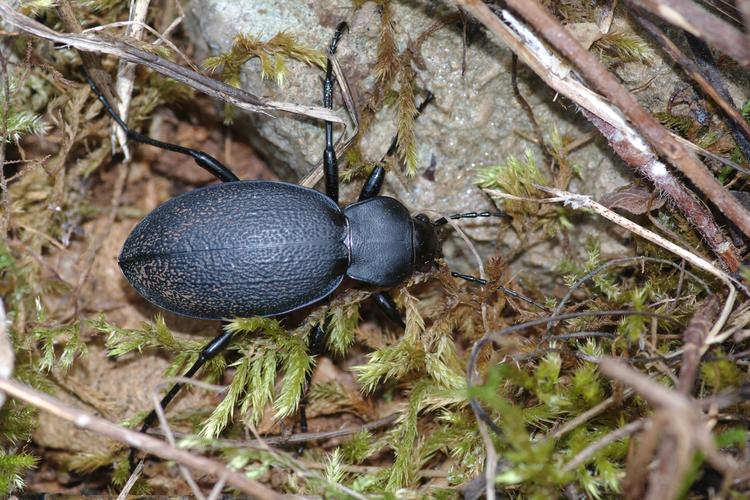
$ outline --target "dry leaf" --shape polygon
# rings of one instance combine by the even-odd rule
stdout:
[[[620,208],[632,214],[641,215],[653,210],[661,208],[665,203],[664,199],[650,192],[642,187],[632,185],[627,188],[604,195],[600,200],[601,204],[610,209]]]

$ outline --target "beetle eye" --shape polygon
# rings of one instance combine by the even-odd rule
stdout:
[[[426,223],[429,223],[430,221],[429,217],[424,214],[422,214],[420,213],[415,216],[416,219]]]

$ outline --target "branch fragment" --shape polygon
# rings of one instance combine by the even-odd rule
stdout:
[[[252,112],[268,112],[282,111],[336,123],[344,123],[333,111],[320,107],[273,101],[258,97],[248,92],[230,86],[196,72],[110,36],[89,34],[59,33],[17,12],[5,0],[0,0],[0,17],[23,32],[37,37],[73,47],[79,50],[114,55],[126,61],[144,65],[165,76],[185,84],[205,94],[216,98],[242,109]]]
[[[596,57],[581,46],[544,7],[534,0],[508,0],[507,4],[517,11],[559,51],[576,65],[581,74],[622,111],[630,121],[657,151],[661,155],[666,158],[685,175],[731,220],[739,227],[746,236],[750,237],[750,214],[711,174],[705,166],[692,155],[690,151],[672,137],[669,133],[651,114],[646,111],[636,99]],[[485,5],[477,0],[456,0],[472,11],[479,11]]]
[[[632,3],[640,6],[665,20],[712,45],[734,59],[744,67],[750,68],[750,44],[745,34],[728,23],[711,14],[691,0],[628,0]]]
[[[77,427],[91,431],[122,442],[167,460],[172,460],[198,471],[214,475],[218,478],[226,476],[228,484],[256,498],[267,499],[278,499],[282,497],[257,481],[248,478],[241,473],[233,471],[220,463],[172,446],[155,438],[120,426],[67,405],[51,396],[11,379],[0,379],[0,391],[63,419],[74,423]]]

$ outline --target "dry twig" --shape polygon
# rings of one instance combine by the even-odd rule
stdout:
[[[90,52],[83,51],[79,53],[81,60],[89,75],[89,76],[102,91],[109,102],[115,102],[110,90],[108,73],[102,67],[100,59]],[[74,34],[80,34],[82,29],[73,9],[68,0],[61,0],[57,8],[57,12],[66,30]],[[7,6],[0,0],[0,17],[4,18],[9,24],[14,24],[12,19],[6,17],[4,10]],[[20,14],[11,10],[14,15],[25,17]],[[30,22],[37,23],[34,21],[29,19]],[[43,25],[36,23],[46,29]]]
[[[750,139],[750,125],[731,102],[730,103],[720,91],[709,81],[707,77],[696,64],[683,53],[672,40],[668,38],[664,32],[651,22],[645,16],[636,15],[634,17],[638,23],[660,42],[661,46],[670,56],[674,61],[678,63],[688,76],[693,79],[708,96],[718,105],[737,127],[741,129],[745,137]]]
[[[4,380],[0,379],[0,391],[58,417],[71,422],[79,427],[127,444],[167,460],[171,460],[201,472],[211,474],[219,478],[226,475],[227,482],[239,490],[257,498],[266,499],[277,499],[282,497],[257,481],[248,478],[241,473],[233,471],[220,463],[175,447],[155,438],[120,426],[67,405],[51,396],[12,379]]]
[[[537,37],[506,9],[501,11],[505,24],[486,5],[470,0],[456,0],[460,3],[468,3],[467,9],[499,37],[540,77],[556,91],[568,97],[586,112],[590,120],[592,115],[599,119],[592,121],[608,139],[614,150],[629,164],[650,180],[674,201],[675,205],[697,229],[728,268],[733,271],[739,268],[738,251],[723,234],[710,213],[667,169],[643,139],[611,105],[572,76],[568,67],[543,45]]]
[[[677,386],[677,390],[682,394],[689,395],[693,387],[698,370],[700,359],[708,347],[707,341],[709,336],[709,332],[719,312],[719,302],[716,296],[712,295],[696,308],[696,311],[683,334],[684,342],[682,362]]]
[[[151,393],[151,398],[161,429],[170,445],[176,447],[174,436],[168,423],[163,409],[161,405],[159,396],[154,389]],[[205,497],[192,476],[189,470],[186,466],[179,464],[178,467],[181,474],[189,486],[197,500],[205,500]]]
[[[683,395],[668,389],[655,382],[648,377],[634,370],[618,359],[606,357],[602,359],[599,366],[601,373],[624,384],[646,399],[656,410],[651,420],[654,425],[647,431],[644,441],[644,445],[639,448],[631,462],[639,465],[628,468],[636,473],[628,476],[631,489],[628,496],[640,495],[644,484],[643,475],[648,472],[648,464],[652,458],[655,447],[660,438],[668,436],[674,439],[676,449],[672,471],[669,476],[652,477],[648,498],[656,500],[672,499],[677,496],[682,478],[688,469],[695,451],[701,451],[712,466],[725,475],[725,480],[732,476],[735,466],[733,459],[718,450],[698,404]],[[653,479],[664,480],[655,484]]]
[[[252,112],[261,112],[268,113],[280,111],[338,123],[344,123],[333,111],[320,107],[273,101],[258,97],[245,91],[230,86],[181,66],[171,61],[145,51],[113,37],[89,34],[59,33],[13,10],[5,0],[0,0],[0,17],[23,32],[37,37],[73,47],[82,51],[115,55],[126,61],[144,65],[163,75],[185,84],[205,94],[219,99],[239,108]],[[94,79],[95,83],[100,84]]]
[[[750,68],[750,44],[745,34],[728,23],[711,14],[691,0],[628,0],[632,3],[640,6],[712,45],[731,57],[746,68]]]
[[[143,471],[144,465],[141,460],[136,466],[131,475],[126,482],[122,489],[118,495],[117,500],[127,500],[130,492],[135,485],[137,481],[140,477]]]
[[[5,174],[6,143],[8,139],[8,125],[10,106],[10,86],[8,74],[8,62],[3,51],[4,47],[0,44],[0,73],[2,77],[0,92],[0,104],[3,108],[0,111],[0,200],[3,209],[0,219],[0,237],[6,240],[10,223],[11,201],[8,189],[8,181]]]
[[[599,451],[608,445],[633,434],[643,429],[648,422],[642,419],[628,423],[624,426],[613,431],[599,439],[582,450],[563,466],[562,472],[569,472],[574,470],[585,463]]]
[[[280,446],[326,440],[354,435],[363,430],[372,430],[388,426],[396,421],[399,417],[399,413],[395,413],[385,417],[354,427],[349,427],[328,431],[301,433],[297,433],[289,435],[273,436],[265,436],[260,440],[241,441],[233,440],[224,440],[224,442],[237,446],[248,447],[256,447],[261,445],[261,442],[266,445],[275,446]]]
[[[7,379],[12,375],[14,366],[15,356],[12,343],[7,328],[8,324],[6,319],[3,301],[0,298],[0,379]],[[5,395],[0,393],[0,406],[1,408],[5,401]]]
[[[583,48],[562,26],[550,13],[535,0],[508,0],[508,4],[518,12],[558,50],[574,63],[583,76],[619,108],[658,152],[666,158],[686,176],[731,220],[746,234],[750,238],[750,213],[717,181],[706,167],[678,142],[674,140],[668,132],[636,99],[603,64],[597,57]]]
[[[682,363],[676,387],[676,391],[688,397],[692,389],[702,355],[708,346],[706,342],[711,325],[719,311],[719,303],[716,295],[711,295],[697,309],[683,334],[684,340]],[[652,498],[670,497],[674,476],[680,474],[679,467],[683,460],[680,455],[683,447],[675,435],[665,435],[661,443],[657,455],[657,466],[653,468],[649,483],[650,485],[648,495]]]
[[[114,104],[121,119],[126,123],[129,112],[129,105],[131,100],[135,77],[135,64],[123,61],[119,61],[115,85],[115,93],[118,99]],[[125,33],[126,37],[139,40],[142,36],[144,30],[143,23],[145,22],[150,0],[136,0],[131,2],[129,18],[133,23],[128,25]],[[112,126],[113,132],[122,148],[126,163],[130,162],[130,153],[127,144],[127,133],[113,121]]]
[[[750,215],[728,191],[716,181],[707,169],[685,148],[677,141],[647,112],[594,55],[585,50],[559,23],[550,13],[535,1],[508,0],[508,4],[518,11],[564,55],[576,64],[581,73],[621,110],[660,154],[669,159],[683,173],[746,234],[750,237]],[[560,77],[566,72],[556,60],[541,61],[531,50],[549,52],[537,43],[533,45],[535,37],[529,32],[524,35],[528,38],[521,44],[516,35],[508,29],[486,5],[478,0],[456,0],[511,47],[541,78],[550,83],[549,73],[556,77],[556,84],[552,87],[590,111],[596,113],[586,102],[580,102],[584,98],[591,102],[595,94],[584,87],[575,89],[570,78],[564,80]],[[514,17],[503,9],[502,14],[507,22]],[[575,98],[568,95],[575,92]],[[725,245],[732,245],[727,240]],[[636,134],[636,138],[643,143]]]

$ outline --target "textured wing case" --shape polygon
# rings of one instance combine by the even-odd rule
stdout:
[[[208,186],[177,197],[160,206],[139,223],[127,239],[120,256],[120,267],[128,280],[140,294],[156,305],[178,314],[205,319],[222,319],[256,315],[269,316],[285,313],[312,303],[328,295],[340,284],[348,264],[348,251],[345,243],[346,223],[340,208],[322,193],[296,185],[277,182],[243,181]]]

